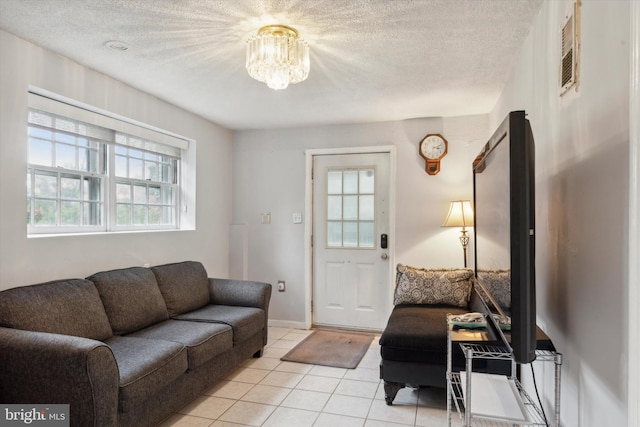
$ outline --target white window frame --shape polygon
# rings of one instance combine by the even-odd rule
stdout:
[[[70,225],[39,226],[30,223],[27,228],[28,237],[35,237],[43,235],[53,235],[120,232],[127,231],[154,231],[194,229],[188,225],[196,223],[192,213],[183,223],[181,214],[187,213],[187,205],[183,201],[189,199],[195,203],[194,195],[185,194],[187,190],[186,182],[191,182],[195,175],[195,170],[185,174],[188,159],[193,163],[193,154],[189,151],[195,148],[195,141],[71,100],[38,88],[29,88],[29,110],[36,110],[97,126],[113,131],[114,139],[106,142],[104,157],[107,166],[102,169],[104,175],[55,167],[28,164],[29,179],[33,179],[34,175],[33,169],[55,174],[98,177],[102,179],[101,191],[102,225]],[[116,207],[116,185],[118,181],[144,185],[148,188],[158,186],[170,187],[173,195],[171,207],[173,219],[173,223],[148,224],[149,206],[169,207],[167,203],[154,204],[148,200],[139,206],[145,206],[147,223],[143,225],[130,224],[117,226]],[[172,172],[174,180],[169,183],[115,176],[115,166],[116,146],[124,146],[134,150],[155,153],[161,156],[178,158],[177,165]],[[128,138],[116,140],[115,134],[124,134]],[[57,196],[58,203],[62,200],[59,189]],[[135,204],[132,193],[132,206]],[[32,202],[35,195],[30,195]],[[188,167],[196,167],[191,163]]]

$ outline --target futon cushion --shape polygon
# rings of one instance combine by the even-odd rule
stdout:
[[[205,307],[176,317],[174,319],[227,324],[233,328],[233,340],[234,344],[240,343],[248,339],[266,327],[265,322],[265,314],[263,310],[257,308],[236,306],[214,305],[208,305]]]
[[[112,331],[103,305],[97,290],[92,282],[81,279],[68,279],[21,287],[6,290],[0,293],[0,326],[11,328],[76,336],[98,340],[102,341],[112,336]]]
[[[478,277],[486,289],[501,307],[503,310],[510,311],[511,307],[511,279],[510,270],[499,270],[478,270]]]
[[[140,329],[168,318],[167,310],[154,275],[149,269],[140,267],[129,268],[100,272],[88,277],[95,285],[99,292],[114,333],[118,335],[123,335]]]
[[[119,371],[119,397],[120,411],[126,412],[139,407],[142,402],[153,395],[187,371],[188,366],[186,349],[183,345],[175,342],[124,336],[115,336],[105,342],[113,352]]]
[[[189,369],[194,369],[215,356],[233,347],[233,337],[232,328],[225,324],[220,324],[174,320],[166,320],[166,321],[156,324],[126,336],[153,339],[158,339],[180,343],[186,347],[187,351],[188,363]]]
[[[163,296],[170,316],[173,317],[189,311],[201,308],[210,302],[209,285],[208,275],[203,265],[199,262],[187,261],[184,262],[155,266],[151,268],[157,280],[158,285]]]
[[[446,363],[447,335],[446,313],[457,314],[467,313],[463,309],[445,306],[398,305],[394,307],[379,342],[383,359],[407,362],[436,363]]]
[[[394,305],[403,304],[443,304],[460,307],[467,307],[471,293],[473,270],[469,269],[425,269],[397,264],[396,287],[394,297]]]

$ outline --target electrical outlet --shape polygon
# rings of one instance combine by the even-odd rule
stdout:
[[[302,213],[300,212],[294,212],[292,216],[293,218],[293,223],[296,224],[301,224],[302,222]]]
[[[285,292],[285,282],[283,281],[278,281],[278,291],[281,292]]]

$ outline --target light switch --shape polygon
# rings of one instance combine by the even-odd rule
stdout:
[[[261,215],[261,223],[264,224],[270,224],[271,220],[271,213],[269,212],[263,212]]]
[[[302,213],[300,212],[294,212],[293,215],[293,223],[296,224],[301,224],[302,222]]]

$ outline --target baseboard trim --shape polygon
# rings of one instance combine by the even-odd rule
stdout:
[[[305,322],[292,321],[282,320],[269,319],[268,322],[268,326],[273,327],[300,329],[306,330],[307,328]]]

